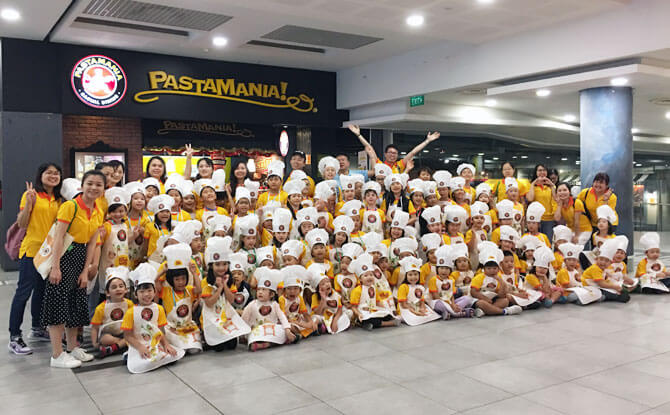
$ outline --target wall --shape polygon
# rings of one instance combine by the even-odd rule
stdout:
[[[142,143],[141,120],[137,118],[124,118],[93,116],[63,115],[63,168],[66,175],[70,176],[72,172],[70,153],[70,148],[84,148],[101,141],[113,148],[127,149],[128,153],[126,181],[139,179],[142,173]]]

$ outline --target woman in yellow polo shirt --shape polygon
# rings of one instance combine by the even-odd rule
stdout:
[[[163,158],[159,156],[154,156],[149,159],[146,167],[145,174],[146,172],[145,178],[152,177],[158,180],[160,184],[160,194],[165,194],[165,189],[164,184],[167,178],[166,168],[166,164]]]
[[[574,199],[571,195],[569,184],[562,182],[557,185],[556,191],[557,201],[557,208],[553,217],[558,224],[564,224],[573,230],[574,236],[572,242],[577,244],[584,245],[589,241],[592,233],[592,227],[588,218],[584,215],[585,209],[583,202],[578,199]]]
[[[33,258],[37,253],[50,228],[55,220],[61,201],[60,189],[62,181],[62,168],[54,163],[46,163],[39,166],[34,183],[26,182],[26,190],[23,194],[20,203],[20,211],[17,217],[17,224],[27,232],[20,246],[19,259],[19,278],[11,306],[9,321],[10,340],[9,349],[16,354],[21,355],[31,354],[32,350],[25,343],[22,337],[21,328],[25,307],[28,300],[32,296],[31,304],[32,326],[30,338],[34,340],[49,341],[48,335],[40,322],[45,283],[33,265]]]
[[[48,326],[52,349],[51,367],[60,368],[72,368],[80,366],[82,361],[89,361],[94,358],[78,346],[76,338],[80,327],[89,324],[88,299],[86,292],[89,274],[86,264],[91,264],[105,215],[96,202],[105,190],[105,176],[99,171],[92,170],[85,173],[82,180],[82,193],[70,201],[64,202],[58,210],[56,230],[52,247],[54,261],[46,284],[42,315],[42,323]],[[69,248],[64,251],[63,242],[66,232],[74,238]],[[62,350],[62,337],[65,331],[67,342],[67,353]]]
[[[585,209],[584,213],[589,219],[594,233],[597,229],[596,228],[598,219],[597,212],[597,207],[607,204],[616,212],[617,197],[609,186],[609,175],[604,172],[599,172],[594,177],[591,188],[587,188],[582,190],[577,197],[577,199],[582,201]],[[618,215],[617,220],[612,224],[615,228],[618,224]]]
[[[552,181],[547,177],[548,169],[542,164],[536,165],[530,187],[526,195],[526,199],[529,204],[534,201],[541,203],[545,208],[545,212],[541,219],[540,232],[545,234],[550,241],[553,239],[554,213],[557,207],[555,196],[556,187]]]

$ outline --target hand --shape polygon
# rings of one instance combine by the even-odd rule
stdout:
[[[230,183],[226,183],[225,188],[225,189],[228,194],[232,195],[232,189]]]
[[[143,230],[140,226],[138,222],[138,225],[135,226],[132,231],[132,240],[137,240],[138,237],[143,234]]]
[[[223,287],[225,283],[224,278],[220,277],[216,277],[215,283],[217,287]]]
[[[184,154],[185,156],[191,158],[194,152],[192,148],[191,144],[185,144],[185,150]]]
[[[37,192],[35,190],[32,183],[30,182],[26,182],[26,207],[30,209],[33,207],[36,201]]]
[[[175,348],[172,346],[168,344],[165,349],[166,349],[166,352],[172,356],[176,356],[177,353]]]
[[[360,134],[360,127],[357,125],[350,124],[352,125],[348,125],[349,130],[357,136],[361,135]]]
[[[607,188],[609,189],[604,193],[603,198],[603,199],[606,203],[612,195],[613,193],[613,192],[611,188]]]
[[[461,308],[456,304],[454,303],[452,307],[453,311],[456,313],[457,313],[461,312]]]
[[[406,166],[405,173],[406,173],[410,171],[414,168],[414,160],[413,158],[407,161]]]
[[[578,236],[576,235],[575,234],[572,238],[572,242],[573,244],[577,244],[578,242]]]
[[[427,142],[429,142],[429,143],[436,140],[440,137],[440,133],[436,131],[437,132],[430,133],[432,132],[428,132],[427,136]]]
[[[80,275],[78,278],[78,287],[81,288],[86,288],[87,285],[89,280],[88,274],[89,274],[88,270],[85,269]]]
[[[89,280],[96,276],[97,272],[97,267],[94,266],[94,264],[89,264],[87,268],[88,268],[87,272],[87,276]]]
[[[195,275],[197,274],[197,267],[195,263],[193,262],[189,262],[189,269],[192,274]]]
[[[333,333],[337,333],[338,329],[337,320],[333,320],[332,324],[331,325],[331,329]]]
[[[53,265],[49,275],[49,282],[54,285],[55,285],[59,284],[62,278],[61,270],[58,268],[54,266]]]
[[[286,336],[289,343],[293,343],[294,342],[296,338],[294,334],[289,330],[291,329],[286,329]]]
[[[149,359],[151,356],[150,347],[147,345],[142,345],[142,348],[139,350],[137,351],[140,351],[143,358]]]

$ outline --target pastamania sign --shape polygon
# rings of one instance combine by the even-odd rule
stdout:
[[[234,78],[207,78],[201,79],[188,76],[171,74],[164,71],[157,70],[148,72],[149,88],[134,94],[134,99],[136,103],[148,104],[158,101],[162,95],[180,95],[233,101],[265,107],[280,109],[288,109],[304,113],[318,111],[314,98],[302,93],[290,91],[288,82],[271,83],[251,82],[241,82]]]
[[[108,108],[115,105],[124,97],[126,90],[126,76],[121,66],[112,59],[103,55],[89,55],[78,61],[74,66],[71,73],[71,85],[76,96],[85,104],[94,108]]]

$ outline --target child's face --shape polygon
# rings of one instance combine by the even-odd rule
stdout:
[[[423,193],[419,191],[412,193],[411,199],[413,204],[415,208],[421,207],[424,201]]]
[[[300,287],[295,286],[291,286],[284,289],[284,293],[285,297],[292,300],[299,296],[300,294]]]
[[[369,206],[375,205],[377,201],[377,196],[376,192],[372,191],[366,191],[366,192],[364,196],[366,204]]]
[[[281,243],[285,242],[288,238],[289,233],[287,232],[275,232],[274,235],[275,239],[279,242]]]
[[[245,248],[246,249],[250,249],[254,247],[256,243],[256,236],[248,236],[248,235],[243,237],[242,241]]]
[[[107,291],[107,295],[115,302],[117,302],[121,299],[126,295],[127,291],[126,284],[120,279],[116,278],[110,281]]]
[[[389,265],[388,258],[384,257],[381,257],[377,262],[377,264],[382,271],[386,271],[389,267]]]
[[[190,193],[183,197],[182,202],[182,207],[184,210],[191,211],[195,211],[196,207],[196,201],[195,196],[191,193]]]
[[[465,194],[464,190],[460,189],[458,189],[453,192],[453,198],[457,203],[461,203],[463,202],[465,198]]]
[[[500,244],[502,250],[507,250],[511,251],[514,250],[515,246],[514,242],[506,240],[502,240],[501,239]]]
[[[381,253],[379,252],[370,252],[370,253],[373,258],[373,263],[377,263],[381,257]]]
[[[404,230],[401,228],[393,227],[390,229],[390,233],[391,239],[397,239],[403,237],[404,233]]]
[[[429,232],[434,233],[440,233],[441,231],[441,225],[438,221],[438,223],[432,223],[427,225],[427,228]]]
[[[229,262],[219,261],[212,264],[211,264],[213,271],[214,275],[217,276],[222,277],[227,271],[228,273],[229,266]]]
[[[134,193],[131,198],[131,208],[135,210],[140,212],[145,208],[146,202],[146,197],[141,193]]]
[[[473,227],[479,229],[483,226],[484,222],[484,216],[482,215],[475,215],[477,216],[473,216],[471,220],[472,220]]]
[[[315,227],[315,226],[312,222],[306,221],[301,223],[300,228],[303,234],[304,235],[305,235]]]
[[[422,180],[426,181],[430,181],[431,180],[431,176],[429,171],[425,170],[421,170],[418,177]]]
[[[462,257],[457,259],[456,258],[455,265],[458,271],[467,271],[469,268],[469,260],[466,258]]]
[[[579,260],[576,258],[565,258],[564,261],[565,264],[567,269],[569,270],[573,270],[577,268],[579,264]]]
[[[410,271],[406,273],[406,278],[407,282],[411,285],[417,284],[419,281],[420,273],[417,271]]]
[[[274,269],[274,262],[268,259],[266,259],[262,261],[261,262],[259,265],[261,267],[267,267],[271,269]]]
[[[249,211],[250,203],[248,199],[244,198],[237,201],[236,205],[238,212],[238,213],[245,214]]]
[[[351,190],[345,190],[343,191],[343,195],[344,201],[350,201],[354,199],[355,195],[355,190],[353,189]]]
[[[513,223],[513,219],[509,218],[499,218],[499,222],[501,226],[504,225],[506,225],[511,226]]]
[[[656,260],[659,258],[660,254],[660,249],[658,248],[654,248],[647,250],[646,253],[647,258],[651,260]]]
[[[519,197],[519,190],[516,188],[511,188],[507,190],[507,196],[509,200],[513,201],[517,201]]]
[[[176,190],[172,189],[167,192],[168,195],[172,197],[175,203],[173,209],[177,209],[180,207],[182,200],[181,194]]]
[[[526,260],[532,260],[534,257],[534,250],[530,249],[528,250],[526,250],[525,253]]]
[[[202,241],[200,237],[196,237],[191,241],[190,246],[191,247],[193,254],[194,254],[198,253],[202,251]]]
[[[544,267],[539,267],[539,266],[535,268],[536,274],[537,276],[546,277],[548,273],[548,268]]]
[[[182,291],[185,289],[186,285],[188,279],[187,276],[182,274],[182,275],[175,276],[173,280],[174,285],[174,289],[177,291]]]
[[[529,233],[535,233],[539,231],[539,222],[527,222],[527,228]]]
[[[155,289],[153,285],[149,288],[145,288],[139,289],[136,292],[137,297],[140,305],[149,305],[153,302],[155,294]]]
[[[208,203],[212,203],[216,201],[216,193],[214,189],[210,187],[205,187],[201,192],[201,197],[203,201],[204,202]]]
[[[155,196],[157,196],[159,193],[159,189],[154,186],[147,186],[145,189],[146,198],[147,202],[152,198]]]
[[[484,267],[484,273],[488,276],[494,276],[498,273],[499,269],[500,268],[496,265],[488,265]]]
[[[346,273],[346,272],[350,272],[348,270],[348,267],[352,260],[350,257],[345,257],[342,257],[340,264],[341,270]]]
[[[279,190],[282,182],[280,177],[275,175],[273,175],[267,179],[268,188],[274,192],[280,191]]]
[[[460,229],[460,224],[456,223],[451,223],[451,222],[447,224],[447,230],[450,236],[456,236]]]
[[[501,263],[501,267],[503,271],[505,274],[509,274],[514,268],[514,257],[512,256],[505,256],[502,262]]]
[[[291,205],[295,206],[299,206],[303,199],[303,198],[302,194],[292,194],[288,196],[288,200]]]
[[[263,220],[262,227],[265,229],[269,231],[272,231],[272,219],[268,219],[264,221]]]
[[[287,266],[290,265],[297,265],[299,264],[298,259],[290,255],[287,255],[282,257],[283,264]]]
[[[335,243],[339,245],[340,245],[344,244],[347,240],[347,236],[346,233],[342,232],[339,232],[335,234]]]
[[[427,252],[427,257],[428,261],[432,264],[434,264],[438,261],[437,260],[434,249],[432,249]]]
[[[269,289],[265,287],[259,287],[258,286],[256,295],[258,300],[263,302],[270,301],[272,298],[273,292]]]
[[[603,270],[607,268],[611,265],[612,261],[606,257],[598,256],[596,259],[596,265]]]
[[[449,200],[450,192],[448,187],[438,187],[437,191],[440,196],[440,200]]]
[[[618,249],[613,257],[613,262],[618,262],[616,263],[623,262],[627,255],[626,251],[619,249],[619,251]]]
[[[118,207],[109,213],[109,217],[116,223],[120,223],[126,215],[126,209],[125,205],[119,205]]]
[[[462,176],[465,180],[466,185],[470,185],[469,184],[473,177],[473,172],[468,168],[464,168],[461,172],[461,178]]]
[[[490,199],[489,200],[489,195],[486,193],[480,193],[478,197],[477,196],[477,201],[480,201],[484,203],[488,204]]]
[[[608,225],[609,223],[607,219],[601,219],[603,218],[599,219],[598,218],[597,225],[598,230],[606,232],[608,229]]]
[[[399,182],[396,181],[391,183],[390,188],[391,192],[396,193],[396,194],[401,192],[402,190],[402,184]]]
[[[313,258],[316,259],[321,260],[325,259],[326,249],[324,244],[317,244],[312,247],[311,253]]]
[[[245,280],[245,275],[243,271],[232,271],[231,275],[233,278],[235,285],[239,287],[241,283]]]
[[[318,286],[318,290],[319,292],[324,291],[328,293],[329,296],[331,292],[331,283],[329,279],[328,278],[324,278],[319,282]]]
[[[362,285],[366,286],[371,286],[374,282],[375,281],[375,277],[372,271],[370,271],[361,275],[360,280]]]
[[[425,201],[427,206],[430,207],[434,206],[437,204],[438,200],[436,195],[432,194],[425,196]]]
[[[218,230],[214,232],[214,236],[223,237],[225,237],[227,235],[227,231],[225,230]]]
[[[443,279],[447,278],[451,273],[452,272],[450,268],[445,266],[437,266],[436,269],[438,276]]]
[[[170,211],[166,210],[165,210],[158,212],[156,215],[157,219],[162,223],[166,223],[171,217],[171,215]]]

